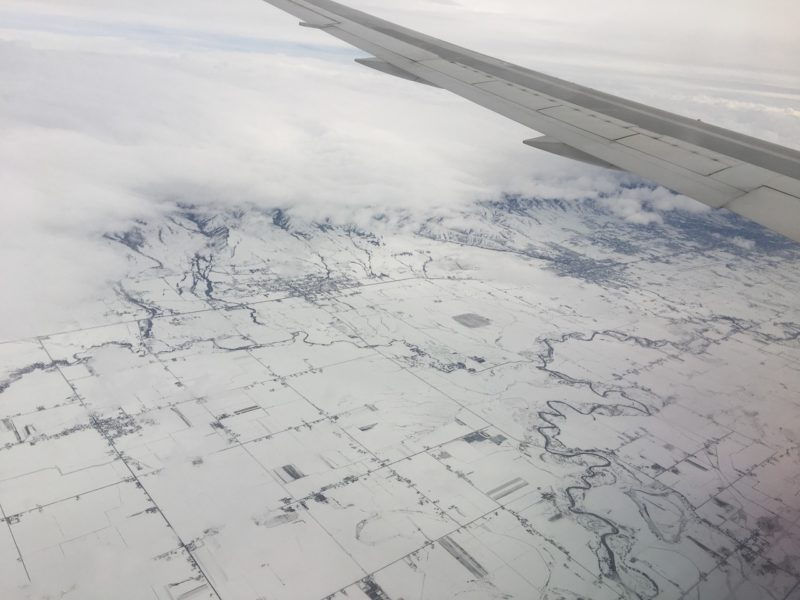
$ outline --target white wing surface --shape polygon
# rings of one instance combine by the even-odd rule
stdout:
[[[318,28],[374,56],[357,62],[386,73],[443,88],[545,135],[525,141],[530,146],[600,166],[630,171],[715,208],[726,208],[794,240],[800,242],[800,152],[585,87],[483,55],[397,25],[329,0],[264,0],[300,18],[302,26]]]

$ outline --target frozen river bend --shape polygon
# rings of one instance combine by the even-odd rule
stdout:
[[[364,227],[297,221],[284,212],[177,207],[163,218],[106,234],[107,252],[127,257],[127,268],[96,303],[72,307],[59,330],[0,344],[0,596],[5,599],[337,600],[593,598],[798,599],[800,591],[800,248],[727,214],[655,213],[651,225],[627,224],[594,203],[507,199],[458,215],[410,224],[381,218]]]

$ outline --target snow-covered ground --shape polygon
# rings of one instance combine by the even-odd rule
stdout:
[[[508,198],[452,216],[415,223],[376,218],[370,228],[298,220],[286,212],[178,207],[166,217],[107,234],[107,252],[126,259],[127,268],[96,303],[70,307],[58,329],[0,344],[0,563],[3,598],[259,599],[632,598],[800,598],[800,248],[726,213],[653,210],[650,224],[625,222],[598,202]]]

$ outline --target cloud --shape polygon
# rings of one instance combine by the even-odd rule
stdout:
[[[177,201],[202,204],[254,204],[292,209],[300,218],[364,220],[373,214],[403,210],[415,215],[454,214],[472,202],[506,193],[568,198],[599,197],[625,219],[646,224],[659,221],[656,211],[697,206],[663,191],[618,193],[620,176],[533,151],[519,143],[532,132],[441,91],[389,78],[351,63],[359,53],[320,33],[293,27],[293,19],[256,0],[221,2],[209,0],[74,0],[7,0],[0,12],[0,70],[3,74],[0,119],[0,178],[4,288],[0,308],[7,322],[46,331],[46,315],[95,298],[100,287],[124,268],[100,241],[101,234],[166,210]],[[784,55],[797,40],[784,35],[788,19],[771,17],[774,37],[744,26],[745,7],[737,3],[724,14],[740,15],[738,29],[715,28],[723,45],[739,34],[760,44],[757,57],[748,51],[703,65],[677,52],[654,73],[642,65],[665,58],[651,38],[643,43],[631,28],[637,22],[662,33],[656,40],[668,40],[679,23],[676,12],[661,26],[639,8],[626,13],[625,2],[571,4],[575,12],[540,1],[394,2],[383,0],[355,5],[457,41],[616,92],[740,125],[745,132],[767,131],[770,138],[788,144],[798,125],[786,107],[799,93],[782,74],[749,71],[763,56]],[[704,81],[698,94],[691,76]],[[599,35],[605,27],[616,31],[614,36]],[[769,11],[759,11],[760,24]]]

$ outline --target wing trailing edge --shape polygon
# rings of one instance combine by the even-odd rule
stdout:
[[[378,58],[356,58],[354,62],[386,74],[403,79],[435,87],[439,87],[434,84],[418,77],[390,63]]]
[[[542,136],[525,140],[524,144],[559,156],[564,157],[594,166],[616,170],[620,170],[616,166],[601,160],[587,153],[572,147],[560,141],[549,136]]]

